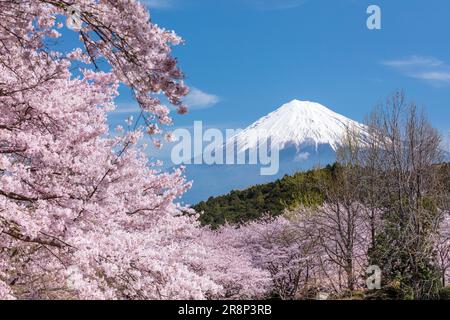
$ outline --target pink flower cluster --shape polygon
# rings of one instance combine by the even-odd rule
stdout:
[[[238,228],[228,225],[221,229],[222,242],[232,243],[234,247],[245,251],[252,256],[253,265],[269,272],[271,276],[271,285],[269,290],[283,299],[304,298],[316,298],[320,292],[328,294],[339,294],[348,289],[348,276],[352,275],[353,289],[362,288],[365,284],[364,271],[367,266],[367,251],[369,244],[368,229],[364,226],[362,216],[357,217],[356,228],[346,235],[337,231],[344,228],[346,222],[329,218],[336,214],[328,205],[316,210],[301,209],[276,218],[268,218],[246,224]],[[353,239],[352,246],[345,251],[343,247],[347,239]],[[346,262],[350,262],[353,269],[349,272]]]

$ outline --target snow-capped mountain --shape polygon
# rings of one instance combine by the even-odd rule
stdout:
[[[296,172],[310,169],[315,166],[323,166],[333,163],[336,159],[336,151],[348,131],[357,132],[362,141],[368,136],[365,126],[357,122],[337,113],[318,103],[306,101],[293,100],[258,120],[226,141],[223,147],[227,149],[232,148],[237,151],[236,154],[243,154],[248,158],[250,152],[265,144],[270,138],[270,144],[276,146],[279,151],[279,170],[276,175],[266,176],[260,174],[261,165],[204,165],[187,165],[186,172],[188,179],[193,181],[193,186],[182,199],[187,203],[194,204],[211,196],[216,196],[227,193],[235,189],[243,189],[258,184],[267,183]]]
[[[357,132],[363,140],[367,135],[364,125],[339,114],[318,103],[307,101],[293,100],[255,122],[228,141],[227,144],[237,143],[239,153],[249,149],[255,148],[265,139],[271,138],[271,143],[277,146],[279,150],[284,149],[289,146],[294,146],[298,148],[308,146],[313,146],[317,149],[319,145],[328,145],[335,151],[348,131]]]

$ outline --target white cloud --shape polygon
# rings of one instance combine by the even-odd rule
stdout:
[[[111,113],[116,114],[128,114],[132,115],[139,112],[141,110],[137,102],[134,105],[133,103],[127,104],[117,104],[116,109]]]
[[[397,60],[392,60],[382,61],[381,64],[395,69],[401,73],[409,77],[426,81],[432,84],[437,84],[437,85],[450,83],[450,66],[438,59],[433,57],[427,57],[416,55]]]
[[[184,100],[184,101],[189,108],[190,110],[203,109],[211,107],[218,103],[220,100],[218,96],[204,92],[197,88],[191,86],[191,90]]]
[[[310,0],[228,0],[229,4],[232,6],[243,3],[248,6],[254,8],[258,10],[283,10],[292,9],[300,6]],[[173,7],[186,4],[186,2],[193,3],[196,1],[192,0],[190,1],[186,0],[139,0],[147,5],[150,9],[154,8],[159,9],[173,8]]]
[[[393,60],[383,61],[382,64],[393,67],[408,67],[415,66],[432,67],[436,67],[444,65],[444,64],[441,60],[431,57],[426,57],[414,55],[403,59],[397,60]]]
[[[310,156],[310,153],[306,152],[302,152],[302,153],[297,154],[295,158],[296,159],[294,160],[299,162],[308,160]]]
[[[145,4],[150,8],[168,8],[172,7],[172,0],[141,0],[141,2]]]
[[[189,110],[194,110],[205,109],[211,107],[220,102],[220,98],[216,95],[207,93],[195,87],[191,87],[190,93],[182,101],[188,106]],[[119,115],[134,115],[140,112],[141,110],[137,102],[133,101],[123,103],[118,103],[116,109],[111,113]],[[164,100],[165,98],[161,96],[162,103],[166,102],[166,104],[172,111],[176,109],[173,105]]]
[[[245,0],[248,4],[258,9],[263,10],[283,10],[292,9],[300,6],[304,4],[307,0]]]
[[[414,75],[415,78],[432,81],[443,82],[450,82],[450,71],[448,72],[440,72],[436,71],[438,72],[425,72]]]

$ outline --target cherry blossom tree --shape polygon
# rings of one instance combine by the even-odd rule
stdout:
[[[336,217],[336,212],[332,206],[328,205],[315,209],[308,209],[302,208],[275,218],[268,218],[248,223],[239,227],[227,225],[221,228],[221,235],[223,242],[232,243],[234,247],[247,251],[252,257],[252,262],[256,267],[267,270],[272,278],[271,291],[282,299],[307,298],[316,298],[319,293],[338,296],[348,289],[349,282],[353,289],[361,289],[364,284],[364,269],[367,265],[367,250],[370,243],[370,235],[369,228],[365,226],[363,218],[367,216],[361,211],[357,218],[353,216],[351,235],[345,232],[346,221],[344,210],[341,217]],[[353,246],[349,249],[345,246],[348,242],[350,237]],[[350,263],[352,267],[350,277],[347,268]]]
[[[365,269],[368,265],[368,258],[367,254],[370,247],[371,241],[370,234],[364,208],[361,204],[355,203],[327,203],[324,207],[319,209],[317,214],[313,219],[313,224],[320,240],[320,246],[324,250],[324,254],[321,264],[325,266],[324,271],[329,282],[337,294],[348,290],[351,294],[354,290],[363,288],[365,283],[363,278]]]
[[[440,270],[442,278],[442,285],[445,286],[450,283],[450,213],[446,212],[443,215],[443,219],[440,225],[439,232],[436,237],[436,263]]]
[[[216,245],[214,232],[200,229],[192,213],[175,202],[190,185],[184,181],[182,168],[164,174],[147,159],[145,148],[137,142],[146,134],[159,134],[164,126],[172,124],[168,108],[161,103],[161,94],[183,114],[187,109],[180,101],[188,91],[171,52],[171,46],[181,41],[178,36],[153,24],[145,7],[136,0],[105,1],[83,0],[70,1],[48,0],[0,1],[0,289],[0,299],[20,298],[59,299],[198,299],[217,297],[263,296],[267,274],[251,265],[247,254],[224,244]],[[119,85],[126,85],[131,89],[142,111],[138,121],[130,124],[130,131],[118,126],[116,134],[108,131],[107,113],[114,109]],[[58,21],[73,4],[79,6],[83,25],[78,32],[81,46],[68,52],[59,51],[51,47],[51,40],[62,36],[57,29],[64,28]]]
[[[270,291],[275,295],[283,299],[292,299],[309,294],[309,289],[314,290],[315,286],[316,267],[314,254],[317,254],[315,245],[316,239],[312,237],[309,239],[309,234],[300,232],[300,223],[294,223],[284,217],[279,217],[275,218],[264,218],[263,220],[251,222],[238,228],[234,226],[228,225],[221,228],[220,232],[220,236],[223,242],[232,243],[234,247],[244,251],[251,255],[254,266],[268,271],[271,278]]]

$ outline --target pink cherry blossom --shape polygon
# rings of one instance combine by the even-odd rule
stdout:
[[[162,92],[171,103],[183,108],[181,98],[188,93],[175,59],[171,55],[171,46],[181,42],[176,35],[153,24],[145,7],[136,0],[105,1],[79,0],[71,1],[82,10],[83,27],[79,32],[82,46],[67,52],[50,51],[46,39],[58,36],[56,21],[70,4],[64,1],[33,0],[25,2],[0,1],[0,168],[0,299],[74,299],[203,299],[215,297],[233,298],[262,296],[268,279],[266,272],[253,266],[247,253],[215,241],[216,233],[199,227],[191,211],[177,204],[177,200],[190,186],[183,177],[183,168],[161,173],[139,146],[146,129],[131,121],[129,130],[120,129],[113,135],[108,130],[107,112],[116,108],[115,101],[120,83],[130,87],[142,109],[141,117],[147,128],[155,128],[152,133],[162,132],[161,127],[172,123],[168,108],[162,105],[158,97]],[[110,71],[102,71],[96,68],[100,61],[109,63]],[[88,64],[85,69],[78,69],[77,62]]]

